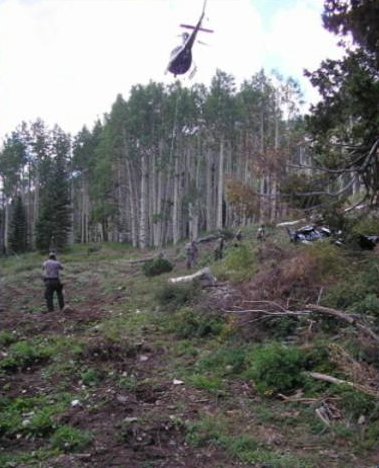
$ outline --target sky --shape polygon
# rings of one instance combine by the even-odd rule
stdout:
[[[31,122],[41,117],[50,128],[56,123],[65,131],[75,135],[85,124],[90,130],[95,121],[109,111],[119,93],[127,100],[132,86],[138,84],[146,85],[151,81],[169,84],[175,81],[173,76],[165,73],[171,50],[180,43],[181,23],[196,24],[202,10],[203,0],[0,0],[0,141],[23,121]],[[262,68],[268,73],[275,69],[285,78],[292,77],[298,81],[308,105],[317,101],[318,95],[303,75],[303,69],[316,70],[323,59],[341,57],[336,37],[323,29],[321,19],[323,0],[208,0],[203,26],[214,30],[213,34],[201,33],[199,39],[208,45],[194,44],[193,56],[198,70],[192,80],[187,76],[179,78],[186,87],[198,82],[208,86],[217,69],[232,74],[238,83],[250,78]]]

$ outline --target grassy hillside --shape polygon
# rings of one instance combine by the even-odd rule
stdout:
[[[236,246],[230,241],[223,260],[213,261],[213,244],[201,244],[199,266],[209,265],[218,280],[218,287],[203,289],[197,284],[169,286],[168,278],[187,274],[181,249],[168,249],[166,253],[175,269],[158,276],[146,277],[138,260],[155,253],[134,251],[125,247],[105,245],[98,251],[77,248],[59,257],[65,267],[63,278],[68,309],[63,312],[45,313],[41,275],[42,256],[35,254],[1,260],[2,305],[0,339],[0,467],[19,467],[217,467],[247,466],[273,468],[349,467],[372,468],[379,464],[379,345],[366,331],[379,332],[379,257],[376,252],[350,251],[323,243],[305,247],[291,245],[282,233],[272,233],[267,241],[259,245],[252,236]],[[354,315],[352,323],[329,314],[330,310]],[[315,378],[315,372],[350,383],[333,383]],[[311,311],[308,304],[325,308]]]

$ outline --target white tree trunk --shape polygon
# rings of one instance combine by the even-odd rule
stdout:
[[[224,184],[224,139],[225,138],[221,137],[219,155],[218,176],[217,199],[217,205],[216,228],[218,229],[223,229],[223,206]]]
[[[180,238],[179,225],[179,200],[180,186],[179,188],[180,182],[179,163],[179,159],[177,156],[175,159],[174,188],[173,191],[173,217],[172,215],[173,223],[172,229],[173,241],[174,245],[177,244]]]
[[[141,160],[141,179],[140,202],[140,208],[139,231],[139,246],[143,249],[147,247],[148,233],[148,176],[148,171],[146,155],[142,151]]]
[[[135,191],[135,185],[133,181],[134,180],[132,172],[132,165],[130,161],[126,159],[126,168],[128,183],[127,185],[128,189],[128,195],[130,216],[131,232],[131,239],[133,247],[138,247],[137,224],[138,209],[137,202],[137,197]]]
[[[213,165],[213,153],[210,151],[208,151],[206,162],[206,230],[210,231],[214,229],[214,221],[213,223],[214,216],[213,193],[213,175],[214,170]]]

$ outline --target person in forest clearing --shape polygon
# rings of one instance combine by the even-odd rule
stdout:
[[[262,241],[260,242],[265,241],[266,237],[265,226],[263,224],[258,228],[257,235],[257,240]]]
[[[49,257],[43,264],[43,278],[45,286],[45,296],[48,312],[54,312],[54,292],[56,292],[58,300],[59,307],[62,312],[64,307],[63,286],[60,280],[60,270],[63,270],[63,265],[57,260],[54,252],[50,252]]]
[[[217,262],[217,260],[221,260],[223,258],[224,246],[224,238],[222,237],[220,237],[218,241],[218,243],[214,251],[214,258]]]
[[[186,253],[187,259],[186,263],[187,269],[190,269],[197,264],[198,256],[198,248],[195,240],[192,240],[191,242],[186,245]]]

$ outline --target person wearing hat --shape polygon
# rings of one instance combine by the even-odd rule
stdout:
[[[64,306],[63,285],[60,280],[60,270],[63,270],[63,265],[57,260],[54,252],[49,252],[49,258],[43,264],[43,278],[45,286],[45,297],[47,305],[48,312],[54,312],[54,292],[58,293],[57,294],[58,302],[60,310],[63,310]]]

